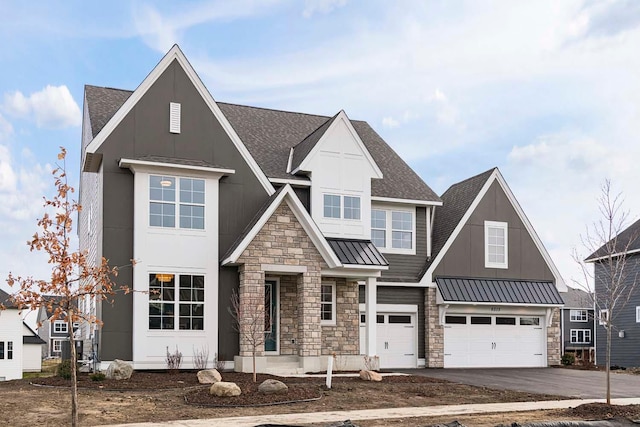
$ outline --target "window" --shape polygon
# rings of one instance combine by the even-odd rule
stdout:
[[[52,352],[55,353],[60,353],[61,351],[61,340],[53,340],[52,345]]]
[[[361,216],[360,199],[359,197],[348,196],[344,196],[344,219],[352,219],[359,220]]]
[[[640,306],[636,306],[636,322],[639,323],[640,323]]]
[[[496,317],[496,325],[516,325],[516,321],[515,317]]]
[[[335,283],[321,283],[321,323],[334,325],[336,323],[335,318],[336,314],[335,293]]]
[[[609,318],[609,310],[607,309],[603,309],[599,311],[599,325],[601,325],[606,326],[608,322]]]
[[[508,268],[508,224],[504,222],[485,221],[484,225],[485,229],[485,268]]]
[[[204,276],[200,276],[180,275],[180,294],[179,317],[179,329],[186,330],[204,330]]]
[[[68,331],[68,325],[65,321],[59,320],[55,320],[54,323],[53,327],[54,333],[67,333]]]
[[[570,321],[575,322],[587,322],[587,310],[570,310]]]
[[[584,330],[580,329],[570,329],[570,342],[578,344],[587,344],[591,342],[591,331],[587,329]]]
[[[12,358],[13,360],[13,343],[14,342],[11,341],[7,342],[7,359],[11,360]]]
[[[5,351],[4,342],[0,341],[0,360],[5,358]]]
[[[324,197],[324,218],[341,218],[341,201],[339,195],[335,195],[325,194]]]
[[[445,323],[448,324],[466,324],[467,322],[467,317],[465,316],[445,316]]]
[[[175,330],[176,326],[181,330],[204,330],[204,275],[179,275],[177,279],[175,274],[153,273],[149,275],[149,329],[156,330]],[[179,286],[176,294],[176,278]],[[178,307],[177,318],[176,320],[176,303]]]
[[[176,194],[179,193],[179,227],[185,229],[204,229],[205,193],[205,181],[201,179],[185,178],[178,179],[174,177],[150,175],[150,210],[149,225],[157,227],[176,228]]]
[[[521,317],[520,320],[520,325],[535,326],[539,326],[540,324],[540,318],[538,317]]]
[[[470,321],[471,324],[477,324],[490,325],[492,322],[491,317],[486,316],[471,316]]]
[[[414,212],[403,210],[394,210],[372,209],[371,218],[371,239],[375,246],[381,249],[387,249],[387,252],[413,253],[415,245]]]

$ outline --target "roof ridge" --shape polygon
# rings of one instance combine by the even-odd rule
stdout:
[[[478,178],[485,174],[492,173],[496,170],[498,169],[498,167],[494,167],[478,174],[455,183],[450,186],[445,192],[445,193],[454,187],[458,186],[459,185],[464,184],[468,182]]]
[[[241,104],[221,101],[216,101],[217,104],[223,104],[231,106],[236,106],[246,108],[256,109],[277,112],[292,114],[296,114],[315,117],[321,118],[325,118],[329,119],[333,117],[328,115],[308,113],[304,112],[294,111],[272,108],[258,106]]]
[[[115,90],[123,92],[128,92],[132,93],[135,91],[133,90],[123,89],[107,86],[100,86],[88,84],[84,84],[85,88],[89,87],[94,88],[102,89]]]

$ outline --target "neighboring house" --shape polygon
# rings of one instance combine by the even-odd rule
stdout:
[[[241,305],[254,304],[244,317],[256,316],[265,326],[265,344],[258,347],[258,371],[316,371],[325,368],[328,356],[337,355],[342,368],[361,368],[364,355],[379,356],[382,368],[477,366],[543,366],[560,363],[559,311],[562,301],[558,291],[567,289],[543,246],[497,168],[455,185],[439,198],[366,122],[349,119],[343,110],[330,117],[215,102],[177,45],[173,47],[134,92],[86,85],[84,103],[79,228],[80,245],[94,265],[103,257],[119,268],[118,284],[132,287],[135,293],[114,295],[114,305],[87,298],[79,304],[86,311],[97,315],[104,325],[83,335],[104,367],[116,358],[131,361],[136,369],[164,368],[167,351],[181,350],[185,369],[194,366],[191,352],[204,347],[238,371],[251,371],[252,348],[243,339],[248,329],[236,333],[229,310],[232,293],[238,292]]]
[[[595,360],[594,348],[595,336],[594,323],[595,321],[593,303],[592,297],[586,292],[582,290],[569,287],[567,292],[562,295],[565,304],[561,313],[562,337],[562,354],[569,353],[574,354],[578,363],[591,362]]]
[[[0,289],[0,304],[4,306],[5,310],[0,310],[0,381],[6,380],[21,379],[23,372],[39,372],[41,369],[41,347],[44,342],[22,321],[21,312],[15,304],[10,299],[10,295]]]
[[[619,262],[624,255],[624,279],[617,288],[615,297],[617,301],[612,315],[611,366],[634,367],[640,367],[640,220],[638,220],[600,248],[585,260],[594,264],[594,277],[597,321],[595,337],[596,356],[595,361],[597,365],[604,366],[606,361],[607,332],[600,319],[609,317],[610,302],[612,295],[605,284],[616,269],[610,271],[608,261],[611,253],[611,260],[614,264]]]
[[[46,299],[54,303],[49,307],[45,305],[39,307],[37,315],[37,321],[39,325],[38,330],[38,334],[41,339],[45,341],[46,345],[42,349],[42,358],[62,357],[63,343],[69,341],[68,328],[68,324],[65,316],[60,316],[54,320],[52,318],[56,304],[60,302],[61,297],[57,296],[47,296]]]

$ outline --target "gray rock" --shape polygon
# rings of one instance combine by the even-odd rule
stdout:
[[[107,370],[105,375],[107,379],[124,380],[129,379],[133,373],[133,369],[131,365],[119,359],[115,359],[109,366]]]
[[[360,378],[366,381],[375,381],[377,382],[382,381],[382,377],[378,372],[367,370],[361,370],[359,373]]]
[[[282,382],[274,379],[267,379],[259,385],[258,390],[262,393],[267,394],[271,394],[284,392],[288,390],[288,386]]]
[[[210,369],[206,370],[202,370],[197,372],[197,376],[200,384],[213,384],[222,381],[222,378],[219,372],[215,369]]]
[[[241,389],[235,383],[231,382],[227,382],[219,381],[221,382],[214,383],[211,387],[209,393],[212,395],[219,397],[230,397],[237,396],[241,395]]]

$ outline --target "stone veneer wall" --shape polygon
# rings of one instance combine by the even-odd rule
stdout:
[[[330,281],[336,283],[336,325],[322,325],[322,355],[329,355],[335,353],[339,355],[359,355],[359,317],[358,286],[357,282],[349,282],[342,278],[323,278],[323,281]]]
[[[431,368],[442,368],[444,365],[444,329],[439,323],[439,311],[436,302],[436,287],[431,287],[426,289],[425,296],[425,347],[425,359],[426,367]]]
[[[298,266],[306,266],[308,272],[294,276],[296,282],[296,291],[297,319],[295,320],[297,331],[296,347],[299,356],[319,356],[321,351],[320,298],[321,268],[328,268],[322,257],[285,201],[283,201],[239,258],[238,263],[242,264],[240,268],[240,301],[251,301],[258,315],[264,317],[264,287],[265,273],[262,269],[262,264]],[[245,327],[240,334],[240,356],[251,356],[251,347],[243,337],[247,332]],[[259,356],[263,354],[263,346],[258,351]],[[286,351],[293,351],[291,347]],[[292,329],[287,333],[292,333]]]
[[[547,362],[548,366],[560,365],[561,359],[561,342],[560,319],[560,309],[556,308],[553,309],[551,326],[547,328]]]
[[[297,298],[297,277],[292,275],[280,276],[280,355],[298,355],[298,321]]]

